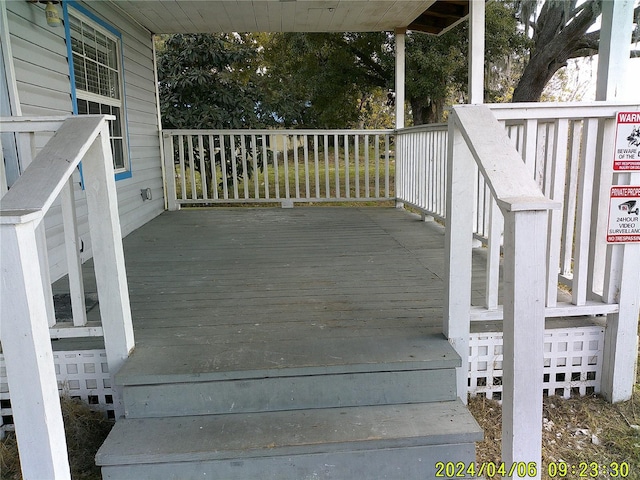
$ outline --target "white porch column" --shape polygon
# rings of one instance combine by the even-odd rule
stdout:
[[[405,45],[406,29],[396,29],[395,34],[396,44],[395,67],[395,89],[396,93],[395,104],[395,118],[396,116],[395,128],[398,129],[404,128],[405,108],[404,106],[405,102]]]
[[[485,47],[485,0],[470,0],[469,33],[469,83],[468,87],[470,104],[482,104],[484,100],[484,69]]]
[[[639,297],[638,288],[638,268],[640,256],[640,245],[605,245],[604,235],[608,210],[609,183],[598,185],[599,205],[594,208],[593,215],[598,215],[599,223],[594,227],[597,237],[593,255],[593,268],[594,278],[604,278],[604,300],[613,301],[611,291],[616,291],[620,305],[620,313],[608,315],[603,356],[602,393],[610,402],[626,401],[631,395],[635,379],[633,375],[637,351],[637,322]],[[630,56],[634,0],[603,1],[602,24],[598,60],[598,72],[596,88],[596,100],[611,101],[633,100],[635,93],[632,83],[633,79],[627,74]],[[640,184],[640,173],[616,173],[613,184]],[[611,132],[604,146],[600,160],[602,172],[610,171],[610,159],[607,155],[607,144],[613,141]],[[618,272],[603,272],[605,252],[606,258],[618,258],[620,267]],[[604,123],[600,122],[598,140],[607,139]]]
[[[51,479],[56,480],[70,480],[70,473],[65,435],[47,317],[47,309],[41,275],[41,270],[37,255],[38,249],[36,227],[40,212],[14,219],[4,218],[0,227],[2,287],[2,301],[0,309],[0,326],[9,387],[13,401],[12,406],[23,476],[27,480]]]
[[[602,1],[602,20],[598,59],[598,65],[596,89],[596,100],[632,100],[636,92],[631,86],[631,79],[626,73],[630,56],[634,4],[633,0]]]

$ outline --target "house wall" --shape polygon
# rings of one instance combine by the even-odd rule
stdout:
[[[138,228],[162,212],[164,207],[158,122],[154,80],[152,34],[133,22],[110,2],[84,2],[82,6],[119,30],[122,35],[126,102],[132,177],[116,181],[118,195],[120,218],[123,236]],[[64,27],[47,27],[43,5],[9,0],[6,5],[16,84],[23,115],[65,115],[73,112]],[[58,201],[45,217],[52,281],[66,274],[66,258],[64,250],[61,210]],[[80,186],[80,177],[77,171],[74,177],[79,234],[84,246],[81,256],[83,261],[92,257],[85,195]],[[36,136],[36,151],[45,144],[50,134]],[[143,201],[139,191],[149,188],[152,192],[152,200]],[[62,18],[62,9],[58,6]]]

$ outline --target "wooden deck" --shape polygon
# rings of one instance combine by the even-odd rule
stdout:
[[[164,213],[124,239],[127,273],[137,351],[162,348],[167,354],[180,351],[189,346],[206,357],[201,369],[209,370],[213,363],[218,370],[266,367],[300,362],[303,366],[305,356],[326,351],[326,363],[330,364],[332,356],[358,355],[350,346],[356,337],[368,355],[380,348],[380,337],[393,350],[398,342],[426,336],[440,336],[442,329],[444,257],[444,227],[434,222],[425,222],[417,215],[393,208],[304,207],[292,209],[268,208],[240,208],[188,209]],[[481,303],[484,285],[484,259],[480,252],[474,256],[474,302]],[[95,340],[64,339],[54,343],[54,349],[97,348]],[[166,373],[181,368],[167,355],[149,363],[153,371]],[[85,290],[89,299],[95,297],[95,283],[90,261],[85,266]],[[54,284],[54,293],[68,292],[64,280]],[[99,320],[98,308],[89,311],[89,320]],[[197,366],[181,365],[186,370]],[[213,360],[212,352],[220,352]]]
[[[125,239],[126,260],[138,356],[150,353],[145,374],[202,374],[218,371],[256,370],[313,365],[330,365],[363,361],[383,364],[401,358],[416,358],[421,348],[410,340],[440,335],[443,291],[443,229],[435,223],[420,221],[420,217],[391,208],[319,208],[283,209],[199,209],[165,213]],[[187,346],[192,354],[187,362],[174,362]],[[401,356],[399,349],[408,350]]]
[[[443,227],[394,208],[311,207],[290,209],[199,209],[165,213],[124,239],[136,343],[135,351],[116,375],[115,383],[121,390],[126,418],[119,420],[95,458],[106,478],[258,478],[297,480],[301,478],[356,478],[361,471],[368,478],[418,479],[434,477],[436,461],[473,461],[475,441],[482,439],[482,432],[456,396],[455,370],[461,360],[442,334]],[[175,438],[176,432],[184,441],[159,443],[160,438]]]

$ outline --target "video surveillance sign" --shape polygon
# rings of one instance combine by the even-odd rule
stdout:
[[[610,191],[610,197],[609,218],[607,232],[607,243],[640,243],[640,186],[613,186]]]
[[[613,170],[618,172],[633,171],[640,171],[640,112],[619,112],[617,115],[617,122],[615,150],[613,166]]]

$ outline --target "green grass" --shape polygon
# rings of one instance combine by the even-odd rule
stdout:
[[[277,160],[277,178],[275,165],[271,160],[266,167],[266,180],[264,170],[254,170],[253,175],[247,179],[239,178],[237,185],[237,198],[248,200],[267,197],[272,199],[283,198],[337,198],[338,192],[341,198],[347,198],[345,188],[346,172],[343,149],[339,151],[338,167],[339,185],[336,187],[336,176],[335,153],[332,147],[328,151],[328,162],[325,162],[324,152],[319,149],[317,169],[313,151],[309,152],[307,163],[308,181],[305,172],[304,150],[301,146],[298,150],[297,163],[298,167],[296,176],[296,162],[294,151],[288,151],[286,169],[284,156],[281,151]],[[385,193],[385,159],[383,154],[378,161],[378,185],[376,190],[376,160],[374,147],[369,147],[368,165],[361,149],[357,166],[351,151],[348,164],[349,198],[382,197],[392,198],[394,194],[394,181],[395,165],[393,157],[389,158],[389,192]],[[177,195],[179,199],[183,198],[183,187],[185,192],[184,199],[194,199],[194,184],[196,199],[204,199],[202,173],[196,170],[192,174],[189,164],[185,161],[184,188],[179,165],[175,167]],[[220,163],[216,163],[214,176],[208,168],[206,181],[209,199],[214,197],[210,184],[215,183],[218,198],[223,199],[225,191]],[[227,183],[227,198],[232,199],[236,198],[235,185]],[[329,187],[327,192],[326,174],[329,174]],[[246,163],[254,163],[249,158]],[[367,164],[369,169],[367,179]],[[316,185],[316,172],[318,181]]]

